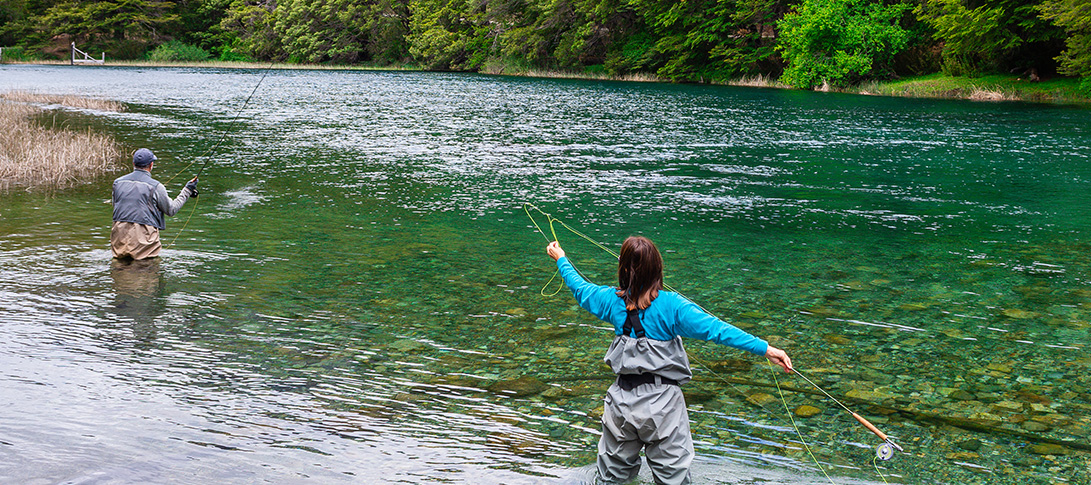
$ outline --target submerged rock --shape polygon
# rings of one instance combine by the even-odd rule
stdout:
[[[524,376],[516,379],[500,381],[488,386],[488,390],[496,394],[500,394],[512,397],[523,397],[538,394],[546,390],[549,386],[537,378],[530,376]]]
[[[823,338],[826,342],[838,345],[851,345],[852,341],[846,337],[841,335],[831,334],[826,334]]]
[[[816,415],[821,413],[822,409],[814,406],[808,405],[801,405],[794,410],[795,415],[801,417],[808,418]]]
[[[1020,425],[1023,429],[1029,432],[1044,432],[1049,431],[1052,427],[1048,425],[1039,421],[1033,420],[1026,420],[1028,421],[1023,421]]]
[[[1027,451],[1036,455],[1066,455],[1069,450],[1065,447],[1060,445],[1045,443],[1041,443],[1028,446]]]
[[[1038,314],[1034,312],[1018,309],[1006,309],[1001,313],[1005,317],[1015,319],[1029,319],[1038,316]]]
[[[1007,374],[1009,374],[1014,370],[1010,365],[994,363],[988,365],[987,368],[991,370]]]
[[[965,450],[970,451],[977,451],[980,449],[982,444],[980,440],[974,439],[971,439],[963,441],[957,443],[956,446]]]
[[[763,393],[759,392],[750,395],[746,398],[748,402],[757,406],[763,407],[776,401],[777,399],[773,396],[767,393]]]
[[[975,396],[971,393],[965,390],[957,389],[950,393],[948,397],[955,400],[964,401],[970,401],[975,399]]]

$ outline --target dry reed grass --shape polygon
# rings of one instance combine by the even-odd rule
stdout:
[[[77,108],[116,112],[124,111],[124,105],[119,102],[108,100],[103,100],[72,95],[57,95],[43,94],[26,91],[16,90],[0,94],[0,99],[20,103],[53,104]]]
[[[86,180],[119,169],[122,153],[121,148],[111,137],[87,131],[74,131],[62,128],[46,128],[34,122],[31,118],[43,112],[41,108],[31,105],[0,101],[0,190],[6,190],[12,187],[24,187],[28,190],[41,189],[48,190],[69,187]]]
[[[788,88],[787,85],[774,78],[760,74],[752,76],[746,76],[726,82],[727,84],[732,86],[755,87],[778,88]]]
[[[969,95],[968,99],[978,101],[1007,101],[1014,100],[1015,98],[1000,91],[979,88],[975,88]]]

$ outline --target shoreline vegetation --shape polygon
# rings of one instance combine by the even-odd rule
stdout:
[[[867,81],[855,86],[842,88],[816,87],[815,91],[877,96],[943,99],[960,99],[976,101],[1017,101],[1039,103],[1091,105],[1091,99],[1081,87],[1079,77],[1057,77],[1035,81],[1031,81],[1015,75],[954,76],[938,73],[883,81]],[[104,66],[125,67],[157,67],[235,69],[321,70],[431,72],[426,69],[412,65],[343,65],[239,61],[171,61],[115,60],[106,62]],[[479,74],[540,78],[597,80],[605,81],[663,83],[671,82],[652,73],[634,73],[622,75],[612,75],[601,72],[558,70],[513,67],[509,65],[485,63]],[[728,80],[697,83],[701,84],[784,89],[796,89],[771,76],[755,75]],[[6,64],[55,65],[69,65],[68,61],[42,61],[10,62]],[[87,65],[78,67],[93,68],[102,65]]]
[[[117,102],[70,95],[50,95],[19,91],[0,92],[0,192],[21,186],[27,190],[52,190],[70,187],[93,177],[118,170],[121,166],[122,148],[112,137],[87,130],[76,131],[62,126],[43,126],[34,119],[46,112],[48,106],[57,105],[73,108],[115,112],[124,110],[124,105]]]

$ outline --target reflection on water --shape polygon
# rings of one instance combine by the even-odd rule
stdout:
[[[693,473],[700,483],[826,483],[816,460],[840,483],[1078,483],[1090,481],[1087,451],[1055,444],[1086,439],[1091,392],[1086,351],[1091,309],[1089,262],[1091,117],[1085,109],[872,98],[763,90],[518,79],[419,73],[273,71],[215,156],[204,158],[257,81],[260,71],[2,66],[3,80],[15,87],[99,96],[130,102],[129,112],[77,120],[164,155],[159,171],[173,193],[188,176],[166,179],[192,161],[206,163],[200,200],[169,220],[164,240],[178,239],[161,260],[123,264],[109,259],[108,178],[56,195],[0,194],[0,406],[0,481],[238,482],[582,483],[591,480],[602,395],[611,377],[601,360],[610,332],[546,286],[553,269],[521,204],[529,200],[610,247],[632,234],[648,235],[664,250],[668,282],[710,310],[788,350],[809,376],[895,438],[908,451],[887,462],[873,462],[875,440],[846,413],[793,377],[781,377],[783,401],[763,362],[714,345],[687,343],[697,378],[686,389],[699,459]],[[581,271],[597,283],[611,283],[616,262],[600,249],[558,228],[558,236]]]
[[[160,269],[161,259],[157,258],[141,260],[119,260],[115,258],[110,261],[110,275],[112,279],[115,296],[113,305],[118,316],[133,322],[134,336],[139,340],[149,341],[155,338],[155,319],[167,311],[164,295],[164,278]]]

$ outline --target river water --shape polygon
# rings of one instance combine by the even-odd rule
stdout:
[[[201,196],[168,221],[163,258],[150,264],[118,265],[109,253],[110,181],[127,169],[56,194],[10,190],[0,199],[0,483],[579,483],[592,481],[601,401],[610,375],[601,360],[612,334],[558,289],[543,237],[526,213],[530,203],[614,251],[628,234],[651,236],[664,253],[668,284],[723,318],[787,350],[806,375],[881,428],[906,450],[889,461],[873,460],[877,440],[844,411],[796,376],[778,375],[783,400],[763,359],[703,342],[687,341],[697,379],[686,387],[698,456],[693,471],[697,483],[1090,483],[1091,454],[1063,442],[1086,443],[1091,433],[1091,359],[1087,352],[1091,314],[1091,110],[1061,106],[883,98],[775,90],[371,71],[269,71],[242,112],[263,71],[0,65],[0,88],[98,97],[126,102],[124,113],[54,109],[42,122],[110,133],[128,148],[151,147],[160,158],[154,173],[173,195],[201,167]],[[596,283],[610,284],[615,262],[602,249],[554,223],[557,236],[579,269]],[[550,238],[546,218],[530,209]]]

